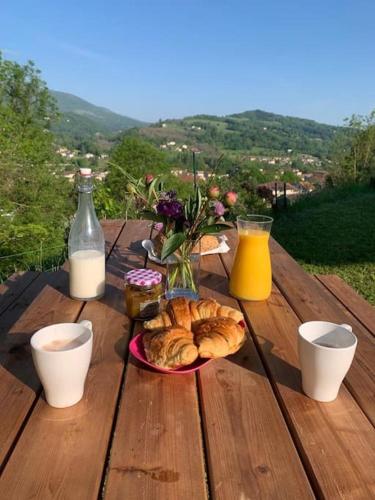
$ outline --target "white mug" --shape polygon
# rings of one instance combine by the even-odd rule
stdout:
[[[35,333],[30,339],[33,361],[38,375],[43,386],[48,404],[57,408],[63,408],[71,406],[81,400],[84,390],[84,385],[91,359],[93,339],[92,325],[90,321],[84,320],[79,323],[66,323],[56,324],[43,328]],[[45,350],[53,349],[57,342],[66,344],[64,350]]]
[[[341,384],[351,365],[357,345],[357,338],[352,332],[351,326],[346,324],[338,325],[334,323],[322,321],[313,321],[301,324],[298,330],[298,343],[299,355],[302,377],[302,387],[305,394],[311,398],[323,402],[328,402],[336,399]]]

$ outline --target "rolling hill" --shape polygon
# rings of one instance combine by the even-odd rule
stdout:
[[[143,128],[138,129],[139,134],[156,145],[166,144],[173,142],[197,147],[202,151],[210,152],[214,149],[224,152],[234,151],[258,155],[271,153],[276,154],[285,154],[289,152],[310,154],[322,158],[327,157],[333,140],[340,127],[323,124],[311,120],[280,115],[259,110],[255,110],[224,116],[198,115],[178,120],[169,120]]]
[[[323,159],[328,157],[335,134],[343,128],[306,119],[281,115],[257,110],[223,116],[207,115],[202,114],[181,119],[170,119],[150,125],[135,119],[115,113],[105,108],[94,105],[83,99],[65,92],[51,91],[58,104],[61,114],[60,120],[51,127],[61,143],[68,145],[77,145],[84,141],[95,141],[98,133],[110,140],[109,146],[121,133],[137,135],[159,147],[171,143],[176,145],[172,149],[176,150],[183,145],[195,147],[209,155],[228,153],[248,155],[258,155],[300,153],[313,155]]]
[[[77,140],[91,138],[97,133],[108,135],[109,134],[119,133],[127,129],[134,127],[145,126],[146,123],[129,117],[118,114],[107,109],[93,104],[72,94],[56,91],[50,91],[51,95],[56,99],[61,115],[60,120],[51,127],[56,135]]]

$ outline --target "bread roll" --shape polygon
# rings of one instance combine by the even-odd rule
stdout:
[[[208,252],[219,247],[219,241],[217,237],[212,235],[204,235],[201,239],[199,243],[194,246],[191,253],[198,253],[196,252],[204,253]],[[160,258],[161,256],[162,248],[164,243],[167,238],[161,231],[154,237],[153,242],[154,254]]]
[[[219,247],[219,241],[217,237],[212,235],[204,235],[201,239],[199,243],[193,248],[193,253],[197,253],[199,249],[201,254],[208,252],[215,249]]]

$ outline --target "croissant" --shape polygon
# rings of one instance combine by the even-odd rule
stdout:
[[[166,310],[151,320],[144,322],[145,329],[150,330],[167,326],[171,326],[171,324],[175,324],[183,326],[187,329],[191,330],[191,323],[195,321],[218,316],[221,317],[229,317],[238,322],[243,321],[243,316],[241,312],[228,306],[222,306],[213,299],[203,299],[196,301],[189,301],[183,297],[178,297],[169,301],[167,305]]]
[[[193,328],[194,338],[195,342],[198,347],[199,356],[203,358],[215,358],[224,357],[230,354],[237,352],[243,344],[245,339],[245,331],[234,319],[227,317],[217,317],[193,322]]]
[[[147,360],[152,363],[164,369],[173,369],[182,366],[188,365],[194,362],[198,356],[198,350],[195,344],[192,332],[178,326],[149,331],[143,335],[143,343]]]

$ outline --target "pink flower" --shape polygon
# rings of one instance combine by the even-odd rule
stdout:
[[[218,198],[220,194],[220,190],[218,186],[211,186],[208,191],[208,197],[211,199],[216,199]]]
[[[155,223],[154,226],[153,226],[156,231],[161,232],[163,229],[163,223],[159,222],[157,223]]]
[[[146,174],[145,177],[145,182],[148,187],[154,179],[154,176],[151,174]]]
[[[225,212],[225,208],[223,204],[223,203],[219,202],[221,201],[216,201],[214,207],[214,214],[218,217],[219,217],[223,216]]]
[[[227,206],[230,207],[234,206],[236,204],[238,196],[236,192],[232,191],[228,191],[224,196],[224,201]]]

